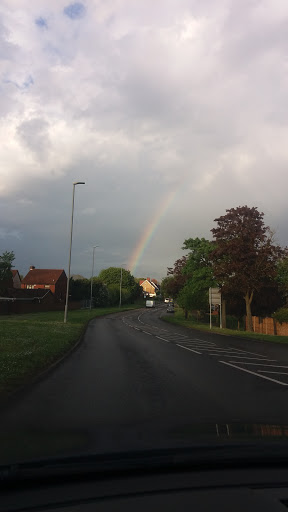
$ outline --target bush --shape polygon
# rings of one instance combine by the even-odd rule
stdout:
[[[288,322],[288,308],[282,307],[271,316],[277,321],[282,324],[284,322]]]

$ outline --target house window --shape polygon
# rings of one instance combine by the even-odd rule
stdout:
[[[50,285],[44,285],[45,288],[50,288]]]
[[[35,285],[27,285],[27,289],[34,289]]]

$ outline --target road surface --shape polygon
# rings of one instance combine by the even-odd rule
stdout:
[[[1,408],[0,413],[0,459],[26,457],[88,451],[109,451],[158,446],[191,441],[194,430],[204,432],[207,425],[225,425],[235,423],[288,424],[288,346],[235,338],[192,330],[165,323],[159,318],[167,309],[161,307],[153,310],[136,310],[96,319],[89,324],[83,342],[67,359],[45,378]]]

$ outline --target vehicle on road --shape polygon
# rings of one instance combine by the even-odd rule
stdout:
[[[175,309],[174,311],[174,306],[171,304],[169,304],[167,308],[167,312],[170,313],[174,313]]]
[[[154,308],[156,307],[155,300],[146,300],[146,308]]]
[[[173,302],[173,299],[171,298],[166,298],[165,297],[164,302],[167,303]]]

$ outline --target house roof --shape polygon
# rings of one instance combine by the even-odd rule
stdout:
[[[159,289],[157,285],[157,284],[150,280],[146,279],[144,280],[140,280],[139,285],[140,283],[140,286],[146,282],[151,285],[155,290],[155,288]]]
[[[14,277],[18,274],[19,274],[18,270],[14,270],[16,269],[12,270],[11,270],[13,278]]]
[[[29,271],[22,281],[22,284],[33,285],[33,284],[42,285],[49,284],[51,285],[56,283],[64,272],[66,277],[65,271],[62,269],[38,269],[34,269]]]

